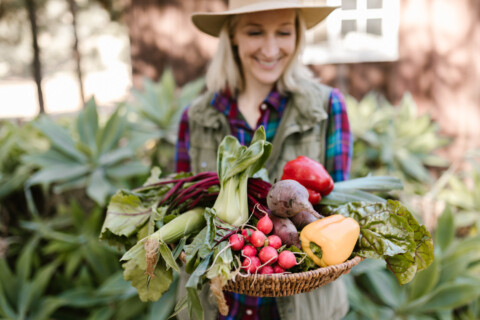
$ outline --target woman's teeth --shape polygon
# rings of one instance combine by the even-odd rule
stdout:
[[[257,60],[260,64],[266,67],[273,67],[277,62],[277,60],[272,61],[268,61],[267,63],[267,61]]]

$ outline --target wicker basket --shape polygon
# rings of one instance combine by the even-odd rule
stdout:
[[[310,271],[298,273],[261,275],[238,276],[233,280],[228,281],[223,290],[254,296],[265,297],[271,297],[288,296],[311,291],[335,280],[342,275],[350,272],[351,268],[361,262],[364,258],[357,256],[341,264],[320,268]]]

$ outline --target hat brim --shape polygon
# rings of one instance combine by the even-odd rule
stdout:
[[[245,6],[236,10],[225,11],[217,13],[213,12],[204,12],[192,14],[191,18],[194,25],[201,31],[218,38],[222,26],[229,16],[247,13],[285,9],[300,9],[304,18],[307,29],[310,29],[322,21],[333,11],[339,7],[335,6],[314,6],[288,5],[274,5],[276,6],[260,5],[256,4],[251,6]]]

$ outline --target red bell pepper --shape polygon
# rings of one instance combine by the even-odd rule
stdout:
[[[312,205],[316,205],[316,204],[320,203],[321,199],[321,194],[315,191],[308,188],[306,188],[309,194],[309,201]]]
[[[286,163],[283,170],[282,180],[289,179],[295,180],[308,189],[312,204],[316,204],[320,202],[321,198],[317,200],[314,193],[319,193],[322,197],[327,195],[334,189],[334,181],[323,166],[322,164],[305,156],[298,156],[297,158]]]

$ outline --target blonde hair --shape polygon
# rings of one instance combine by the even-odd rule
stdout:
[[[218,48],[208,68],[206,76],[206,81],[207,89],[212,92],[223,90],[227,88],[233,93],[237,90],[242,91],[244,87],[244,80],[239,59],[236,52],[234,52],[232,41],[234,31],[238,20],[238,16],[230,16],[222,28],[219,37]],[[305,46],[305,39],[306,29],[304,20],[299,10],[297,10],[296,19],[296,49],[289,63],[277,83],[277,88],[281,93],[292,92],[301,92],[303,88],[299,85],[306,79],[313,79],[313,73],[301,62],[301,54]]]

